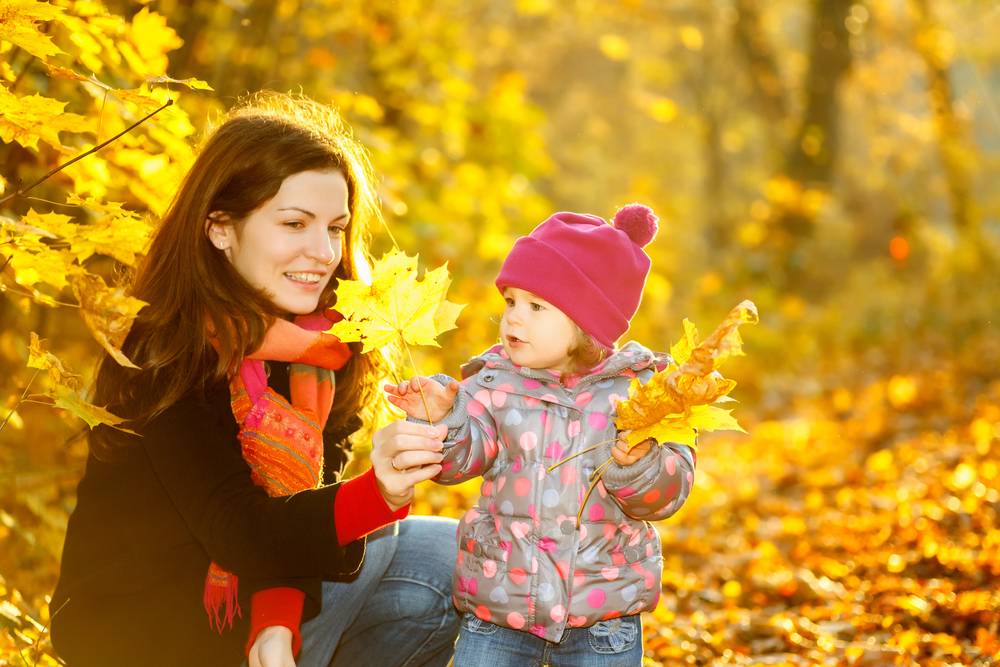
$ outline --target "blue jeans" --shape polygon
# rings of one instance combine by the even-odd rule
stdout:
[[[302,647],[297,662],[297,667],[310,667],[378,665],[382,667],[445,666],[451,656],[459,622],[451,597],[451,577],[457,555],[455,520],[432,517],[413,517],[387,527],[369,536],[363,566],[357,578],[349,582],[324,582],[321,613],[302,625]]]
[[[638,614],[599,622],[590,627],[567,629],[559,643],[547,641],[530,633],[507,628],[483,621],[474,615],[464,614],[460,634],[455,648],[454,667],[540,667],[545,664],[554,667],[641,667],[643,655],[641,622]]]

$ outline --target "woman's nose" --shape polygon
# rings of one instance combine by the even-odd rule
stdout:
[[[330,264],[334,259],[338,249],[334,245],[334,241],[324,226],[317,226],[317,231],[309,235],[306,251],[306,255],[312,259],[324,264]]]

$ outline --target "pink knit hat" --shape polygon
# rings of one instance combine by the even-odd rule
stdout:
[[[658,229],[657,218],[650,208],[639,204],[632,204],[619,209],[611,224],[597,216],[567,212],[556,213],[535,228],[529,235],[518,239],[506,259],[496,280],[496,288],[515,287],[532,292],[560,309],[587,333],[608,349],[628,329],[629,321],[638,307],[651,261],[642,248],[652,240]]]

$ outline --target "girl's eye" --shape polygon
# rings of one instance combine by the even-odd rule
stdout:
[[[513,307],[514,305],[514,301],[513,299],[508,297],[509,298],[505,298],[505,302],[508,307]]]
[[[530,305],[531,305],[531,310],[537,312],[543,310],[543,308],[540,304],[532,302]]]

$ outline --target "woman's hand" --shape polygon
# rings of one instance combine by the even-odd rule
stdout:
[[[649,452],[655,442],[651,437],[630,449],[623,431],[619,436],[612,449],[611,454],[615,461],[621,466],[631,465],[640,459]]]
[[[372,451],[370,457],[380,491],[393,512],[409,503],[413,496],[413,488],[415,484],[432,478],[440,472],[443,446],[442,442],[447,434],[447,428],[442,425],[432,426],[402,421],[397,421],[374,433]]]
[[[389,394],[388,399],[391,403],[402,409],[409,417],[434,422],[442,420],[451,410],[459,389],[459,384],[453,380],[446,387],[431,378],[417,376],[407,381],[401,382],[397,385],[391,384],[384,385],[384,390]],[[426,399],[426,409],[424,403]]]
[[[292,648],[293,635],[291,630],[284,626],[268,626],[259,632],[252,646],[248,656],[249,667],[296,667]]]

